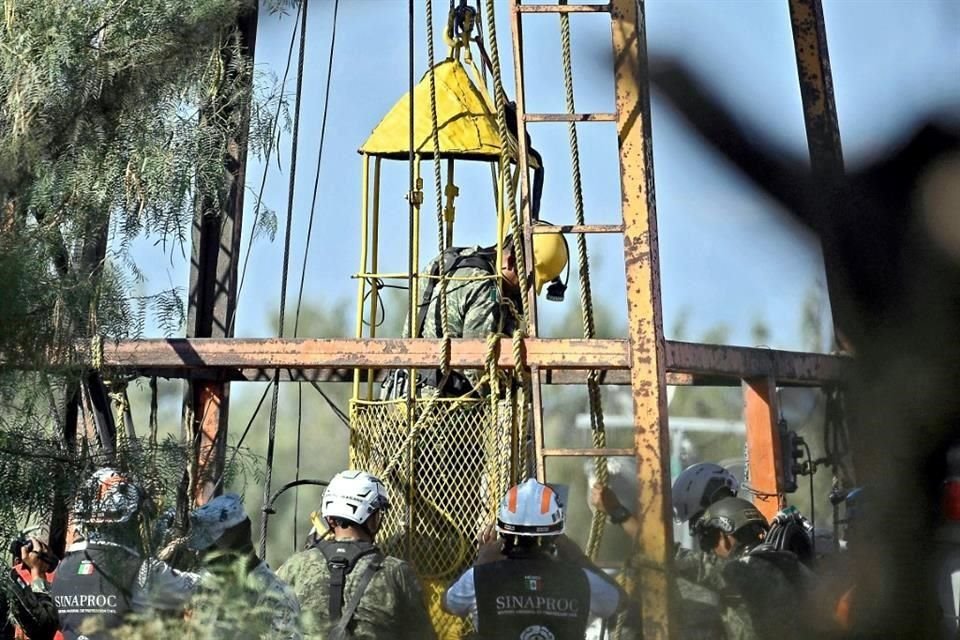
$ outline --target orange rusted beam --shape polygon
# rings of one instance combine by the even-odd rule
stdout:
[[[417,339],[315,339],[311,338],[223,339],[180,338],[107,342],[96,359],[103,367],[147,375],[222,380],[273,380],[273,369],[281,368],[282,380],[340,381],[352,369],[429,368],[438,365],[442,346],[440,341]],[[670,376],[669,384],[705,385],[738,384],[743,377],[772,376],[780,386],[815,386],[845,384],[851,365],[851,357],[833,355],[671,341],[664,341],[664,365]],[[572,378],[570,372],[594,369],[601,370],[601,384],[628,384],[631,353],[629,342],[621,339],[582,339],[526,338],[523,342],[526,365],[542,367],[546,384],[571,384],[582,382],[582,377]],[[452,340],[452,365],[460,369],[486,367],[486,343],[480,340]],[[75,350],[80,362],[61,362],[65,368],[93,361],[89,343],[77,343]],[[507,368],[514,366],[509,340],[505,346],[501,340],[498,365]],[[15,361],[0,359],[0,363],[16,368]]]
[[[744,379],[744,417],[746,430],[749,482],[756,506],[769,520],[784,506],[784,495],[781,489],[782,479],[776,384],[770,377]]]
[[[238,268],[241,245],[250,104],[249,100],[226,102],[227,97],[220,95],[211,107],[202,111],[201,118],[211,118],[214,111],[236,116],[243,125],[226,142],[224,158],[225,194],[207,192],[199,194],[193,225],[190,280],[186,335],[195,338],[233,338],[238,288]],[[220,379],[190,381],[186,387],[183,400],[183,422],[193,447],[191,463],[196,473],[193,479],[192,497],[198,505],[212,498],[221,487],[219,480],[224,471],[229,402],[229,383]],[[259,14],[255,7],[238,18],[239,57],[246,59],[252,67]],[[230,58],[234,55],[231,48],[224,53],[223,66],[229,69],[235,67]],[[252,88],[252,79],[235,77],[234,80],[244,81]]]
[[[823,183],[829,183],[841,177],[844,171],[844,163],[822,5],[821,0],[788,0],[804,120],[812,171]],[[830,255],[825,255],[825,269],[828,295],[832,309],[837,310],[842,282],[840,274],[841,270]],[[835,326],[835,339],[839,347],[848,352],[853,352],[852,347],[839,328]]]
[[[198,397],[196,406],[198,429],[197,463],[196,470],[197,482],[194,489],[194,500],[200,505],[215,496],[213,490],[221,473],[226,450],[225,426],[221,423],[226,417],[226,403],[228,398],[224,392],[224,384],[200,383],[195,388]]]
[[[351,367],[362,368],[432,368],[438,366],[442,351],[442,341],[422,339],[289,339],[268,338],[264,339],[156,339],[110,343],[103,346],[102,363],[104,367],[135,370],[148,367],[153,371],[205,368],[291,368],[295,369]],[[543,339],[525,339],[523,351],[526,364],[555,369],[628,369],[628,344],[621,340]],[[485,340],[451,340],[451,366],[460,369],[476,369],[486,367],[487,347]],[[505,348],[498,348],[498,365],[506,369],[514,366],[510,342],[507,338]]]
[[[744,378],[763,376],[772,376],[780,386],[838,384],[844,384],[849,374],[852,362],[851,357],[757,348],[670,341],[666,341],[666,365],[668,371],[711,376],[729,375]]]
[[[821,0],[788,0],[794,40],[799,82],[812,169],[816,173],[835,176],[843,173],[843,155],[838,122]]]
[[[626,277],[631,382],[634,414],[634,440],[637,464],[637,507],[635,512],[639,527],[635,545],[639,558],[635,593],[642,612],[642,636],[650,640],[665,640],[676,635],[674,629],[675,618],[670,585],[673,551],[673,538],[671,504],[669,434],[667,421],[665,341],[663,335],[656,208],[654,193],[653,155],[649,85],[647,81],[647,60],[644,4],[642,0],[613,0],[611,7],[622,216],[624,225],[624,257]]]

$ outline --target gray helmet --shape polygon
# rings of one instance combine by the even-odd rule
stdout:
[[[683,470],[674,482],[672,490],[672,501],[675,520],[679,523],[696,520],[708,506],[722,496],[736,495],[739,487],[736,477],[723,467],[713,463],[697,463]],[[725,489],[728,494],[720,491]]]
[[[732,535],[751,524],[760,524],[764,529],[768,528],[768,522],[761,512],[750,502],[741,498],[729,497],[718,501],[708,507],[697,524],[697,530],[704,532],[713,529]]]

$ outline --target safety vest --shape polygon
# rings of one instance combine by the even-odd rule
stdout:
[[[476,594],[479,638],[494,640],[580,640],[584,638],[590,606],[590,586],[583,569],[577,566],[556,561],[547,557],[510,558],[473,567]]]
[[[57,573],[57,579],[52,583],[51,593],[58,610],[61,630],[66,640],[95,640],[110,638],[109,630],[122,625],[125,615],[131,610],[131,599],[142,559],[131,550],[124,547],[109,545],[89,544],[85,549],[69,552],[60,563]],[[100,632],[93,634],[81,634],[83,623],[94,616],[100,618]]]

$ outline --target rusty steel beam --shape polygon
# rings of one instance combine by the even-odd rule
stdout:
[[[139,368],[135,371],[139,376],[173,379],[211,380],[238,382],[267,382],[275,379],[277,370],[273,368],[252,368],[192,369],[161,369]],[[279,381],[284,382],[352,382],[354,368],[314,368],[310,369],[286,368],[279,370]],[[691,374],[667,372],[667,384],[675,386],[709,386],[740,387],[739,379],[704,376],[695,376]],[[585,384],[585,378],[582,371],[563,369],[541,371],[543,384],[573,386]],[[628,370],[615,370],[609,369],[602,372],[598,380],[601,385],[614,386],[630,386],[630,379]],[[373,382],[381,383],[388,373],[387,369],[369,369],[373,374]]]
[[[793,386],[843,384],[848,377],[852,360],[846,356],[841,356],[746,347],[667,341],[666,346],[667,370],[705,376],[728,376],[740,378],[762,376],[771,376],[782,386]]]
[[[158,377],[227,380],[273,380],[273,374],[268,369],[281,369],[282,380],[340,381],[352,368],[377,369],[437,366],[442,342],[423,339],[324,339],[304,338],[282,339],[187,339],[181,338],[122,341],[106,343],[97,359],[106,368]],[[682,342],[667,340],[664,358],[668,384],[703,386],[738,386],[743,377],[772,376],[780,386],[816,386],[844,384],[853,362],[849,356]],[[542,368],[545,384],[579,384],[584,381],[577,371],[600,369],[600,384],[629,384],[630,348],[626,339],[583,339],[529,338],[524,340],[525,363]],[[483,368],[486,364],[485,341],[456,339],[451,341],[455,368]],[[59,363],[64,367],[84,365],[93,361],[88,342],[76,343],[77,361]],[[501,367],[513,367],[510,344],[500,344],[498,362]]]
[[[239,256],[241,244],[250,100],[225,103],[222,98],[201,114],[202,118],[217,118],[239,112],[240,129],[237,136],[227,141],[224,165],[226,180],[226,200],[222,204],[218,193],[199,194],[193,227],[190,282],[186,335],[193,338],[233,338],[235,321]],[[229,402],[229,384],[222,380],[196,380],[188,382],[183,401],[183,425],[194,447],[193,486],[189,488],[192,497],[199,505],[212,498],[220,485],[218,481],[224,470]],[[258,19],[258,12],[255,6],[238,19],[239,54],[253,62]],[[224,54],[224,68],[232,68],[232,51]]]
[[[529,149],[526,126],[526,99],[524,77],[523,27],[520,12],[526,8],[520,5],[520,0],[510,0],[511,39],[514,68],[517,142],[517,161],[519,176],[520,199],[519,206],[520,219],[523,229],[524,265],[527,275],[528,289],[523,293],[527,298],[527,334],[535,338],[539,331],[537,296],[534,286],[535,274],[533,255],[533,218],[529,172]],[[531,369],[531,419],[530,428],[535,450],[540,450],[544,444],[543,406],[541,380],[542,374],[539,366],[533,365]],[[545,481],[545,467],[541,458],[533,456],[536,461],[536,476],[541,482]],[[522,431],[527,429],[527,425],[519,425]]]
[[[744,417],[746,429],[746,435],[749,481],[749,487],[754,503],[769,521],[785,504],[782,488],[781,451],[778,424],[779,411],[777,406],[776,383],[769,377],[744,379]]]
[[[285,368],[302,369],[335,368],[429,368],[439,366],[443,341],[423,339],[319,339],[315,338],[199,339],[173,338],[115,342],[103,346],[103,367],[132,370],[149,369],[156,372],[203,368],[212,369]],[[628,369],[628,351],[626,343],[620,340],[549,339],[524,339],[524,358],[527,365],[556,369]],[[486,341],[477,339],[457,339],[451,341],[451,365],[458,369],[478,369],[486,366],[487,350]],[[514,366],[510,339],[500,340],[497,357],[499,366],[506,369]]]
[[[542,457],[596,457],[600,456],[607,457],[632,457],[636,455],[636,450],[632,448],[545,448],[541,450]]]
[[[843,155],[838,122],[821,0],[788,0],[789,6],[807,138],[811,162],[814,173],[829,176],[843,174]]]
[[[543,4],[523,5],[518,7],[519,13],[539,13],[543,14],[550,13],[593,13],[608,12],[612,9],[610,3],[604,4],[574,4],[570,5],[560,4]]]
[[[634,416],[634,442],[637,464],[637,507],[635,511],[639,530],[635,542],[638,555],[636,595],[642,614],[642,636],[649,640],[666,640],[673,636],[674,615],[670,584],[673,550],[673,539],[670,491],[670,460],[666,392],[666,363],[662,319],[657,224],[654,191],[653,155],[646,43],[645,7],[643,0],[612,0],[611,7],[622,216],[624,225],[624,249],[630,353],[630,368]]]
[[[623,224],[590,224],[578,225],[574,224],[556,225],[539,224],[533,227],[532,232],[535,235],[539,234],[562,233],[585,234],[617,234],[623,232]]]
[[[788,0],[804,120],[812,171],[822,182],[831,183],[844,173],[844,163],[822,5],[820,0]],[[825,255],[825,271],[828,295],[832,309],[837,309],[840,292],[840,271],[834,260]],[[836,343],[845,351],[852,352],[852,346],[836,325],[834,329]]]
[[[527,113],[523,115],[523,121],[532,123],[555,122],[616,122],[616,114],[612,113],[576,113],[572,114],[562,113]]]

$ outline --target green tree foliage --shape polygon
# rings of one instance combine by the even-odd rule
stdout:
[[[64,442],[65,392],[75,378],[50,366],[76,343],[97,335],[110,338],[139,337],[151,313],[167,335],[181,331],[183,320],[182,289],[172,289],[149,296],[134,295],[144,276],[130,255],[132,241],[148,237],[173,255],[186,253],[191,224],[198,215],[217,215],[226,193],[227,176],[223,159],[228,142],[240,133],[242,106],[258,97],[252,109],[251,152],[261,152],[272,140],[272,122],[278,96],[269,94],[269,81],[251,91],[252,65],[240,54],[237,18],[253,7],[254,0],[118,0],[35,2],[8,0],[0,17],[0,223],[0,470],[3,523],[46,516],[54,494],[68,495],[93,462],[106,461],[81,424],[78,451]],[[117,465],[132,469],[161,496],[175,486],[184,465],[181,445],[162,436],[157,447],[144,440],[121,447]],[[201,193],[207,210],[198,209]]]
[[[7,1],[0,30],[0,151],[5,159],[0,171],[0,196],[3,200],[0,296],[18,303],[4,306],[5,321],[0,325],[0,352],[28,358],[42,354],[70,329],[121,337],[135,333],[137,310],[128,307],[131,284],[143,277],[127,250],[134,239],[144,235],[171,249],[183,249],[194,213],[195,193],[222,194],[224,182],[223,155],[227,140],[239,130],[238,109],[210,110],[211,105],[247,100],[251,69],[238,54],[234,25],[240,12],[251,7],[246,0],[128,0],[25,2]],[[168,292],[151,301],[178,328],[182,308]]]

